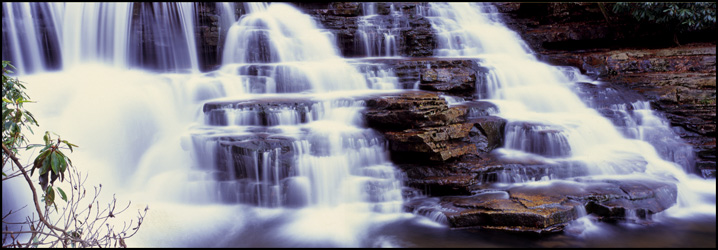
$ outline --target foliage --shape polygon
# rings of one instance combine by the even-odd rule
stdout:
[[[58,134],[55,140],[47,130],[43,136],[44,144],[30,144],[24,133],[26,130],[33,134],[32,127],[40,125],[32,114],[24,108],[24,104],[32,102],[26,93],[24,84],[17,79],[9,76],[14,68],[8,61],[2,61],[3,70],[2,77],[2,119],[3,129],[2,133],[3,181],[22,176],[32,191],[37,219],[28,217],[22,222],[5,221],[15,212],[11,210],[3,216],[3,247],[36,247],[40,246],[89,247],[125,246],[124,239],[131,237],[137,232],[148,209],[138,215],[137,227],[132,227],[132,220],[116,233],[114,227],[109,225],[108,220],[125,211],[131,205],[117,211],[115,197],[105,209],[100,209],[98,198],[101,188],[95,187],[95,193],[87,206],[83,205],[83,200],[86,196],[85,181],[80,172],[75,169],[70,158],[66,156],[64,149],[69,149],[71,153],[78,146],[60,138]],[[27,149],[42,147],[32,164],[23,167],[18,158],[20,149]],[[43,193],[42,198],[44,210],[41,208],[36,189],[31,178],[37,169],[39,184]],[[54,186],[57,179],[62,183],[67,179],[70,188],[70,197],[62,188]],[[66,203],[59,210],[56,201],[58,196]],[[29,235],[26,243],[20,242],[22,235]],[[23,225],[30,228],[24,230]],[[29,167],[30,173],[26,173]],[[7,225],[13,225],[12,229]]]
[[[716,2],[636,2],[618,2],[613,5],[613,13],[629,13],[636,19],[640,21],[645,21],[667,25],[668,28],[678,32],[695,31],[715,28],[716,20]]]

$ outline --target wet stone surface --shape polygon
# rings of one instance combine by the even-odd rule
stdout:
[[[566,224],[584,215],[583,213],[594,214],[607,221],[624,219],[634,214],[640,218],[645,218],[668,208],[676,203],[677,189],[673,182],[641,179],[609,180],[582,178],[576,178],[572,180],[562,180],[549,183],[539,182],[521,184],[502,188],[497,186],[491,191],[465,196],[443,196],[438,201],[438,210],[445,215],[450,226],[456,228],[477,227],[487,229],[542,233],[562,231]],[[413,201],[406,204],[408,210],[413,210],[415,205],[422,201]]]

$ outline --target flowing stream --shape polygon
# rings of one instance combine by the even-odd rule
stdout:
[[[632,176],[675,180],[679,188],[678,205],[658,215],[653,229],[636,229],[629,225],[607,225],[579,219],[568,231],[580,232],[538,240],[502,233],[449,230],[439,217],[431,218],[402,211],[406,192],[400,172],[389,159],[387,143],[379,133],[366,127],[360,112],[364,107],[362,96],[402,91],[394,75],[380,64],[356,63],[341,56],[332,35],[307,14],[287,3],[245,3],[241,18],[233,16],[234,4],[218,2],[221,67],[202,73],[195,31],[197,3],[3,3],[3,59],[16,65],[19,79],[27,84],[29,97],[38,102],[26,105],[42,124],[37,131],[52,130],[80,147],[70,156],[76,166],[90,175],[90,184],[102,183],[104,200],[115,194],[120,202],[132,200],[132,207],[120,218],[129,220],[137,209],[151,208],[139,234],[127,241],[128,245],[170,247],[512,247],[603,246],[602,237],[618,237],[616,247],[640,242],[652,247],[645,230],[658,230],[670,245],[675,238],[690,234],[703,245],[706,224],[715,227],[715,180],[705,180],[685,172],[693,157],[662,119],[654,114],[644,102],[635,102],[629,115],[625,106],[612,106],[616,113],[625,113],[626,126],[618,127],[594,109],[600,104],[581,99],[574,89],[577,82],[595,82],[569,68],[553,67],[538,61],[519,36],[504,26],[490,3],[427,3],[419,13],[430,20],[439,40],[434,56],[471,58],[491,72],[488,86],[475,97],[496,103],[498,116],[508,119],[505,146],[496,150],[500,157],[554,162],[581,162],[592,178],[622,178]],[[365,3],[365,16],[359,21],[357,50],[362,57],[399,57],[396,41],[402,13],[391,6],[389,15],[377,15],[374,5]],[[23,183],[3,182],[3,213],[10,204],[24,204]],[[507,175],[507,186],[559,179],[549,174],[539,180]],[[30,141],[41,140],[39,132]]]

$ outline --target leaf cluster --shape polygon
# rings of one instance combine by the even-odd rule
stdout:
[[[17,177],[24,178],[32,193],[33,203],[39,218],[26,217],[26,222],[6,222],[10,215],[18,212],[11,210],[2,216],[3,227],[2,236],[2,247],[37,247],[41,246],[84,247],[119,247],[126,247],[124,240],[136,234],[147,212],[148,208],[138,214],[137,224],[133,227],[132,220],[118,229],[107,222],[129,208],[130,202],[125,208],[117,209],[115,197],[103,210],[97,200],[100,190],[96,187],[89,205],[83,208],[81,201],[85,198],[86,190],[84,186],[86,178],[81,176],[64,150],[69,149],[71,153],[77,145],[61,139],[59,135],[55,138],[47,130],[43,137],[44,144],[29,144],[24,134],[26,130],[33,134],[32,126],[40,126],[35,118],[23,105],[32,101],[26,93],[24,84],[17,79],[10,77],[14,68],[8,61],[2,61],[3,70],[2,77],[2,130],[3,181]],[[24,166],[18,159],[19,149],[41,148],[31,165]],[[43,192],[44,210],[39,206],[38,193],[31,178],[37,169],[38,179]],[[59,177],[60,182],[64,182],[66,178],[71,188],[69,194],[59,187],[52,186]],[[55,202],[58,195],[65,203],[60,210]],[[26,243],[20,242],[20,235],[30,235]],[[11,229],[7,225],[20,225],[19,230]],[[23,230],[24,225],[29,226],[29,230]],[[6,167],[13,171],[6,174]],[[54,206],[54,212],[49,207]],[[94,209],[92,203],[96,204]]]
[[[8,76],[13,73],[14,66],[7,61],[2,61],[3,70],[2,77],[2,122],[3,126],[2,139],[3,146],[11,150],[13,155],[17,155],[19,148],[31,149],[37,147],[43,147],[34,161],[30,176],[34,174],[35,169],[39,169],[39,182],[45,194],[44,199],[47,206],[54,205],[57,210],[54,200],[56,196],[52,184],[59,178],[62,183],[68,165],[72,165],[71,161],[61,150],[63,144],[72,151],[77,145],[71,143],[65,140],[61,140],[58,134],[56,143],[51,137],[50,132],[46,131],[43,137],[45,144],[28,144],[28,140],[24,134],[24,128],[33,133],[32,126],[40,126],[32,113],[24,108],[24,104],[32,102],[29,97],[25,92],[26,88],[23,83],[16,78]],[[11,157],[3,150],[3,177],[9,177],[5,172],[6,161]],[[57,187],[57,192],[63,200],[67,201],[67,196],[61,188]]]
[[[2,61],[2,66],[3,70],[2,75],[2,122],[3,126],[2,135],[2,144],[13,151],[17,155],[17,149],[28,143],[23,133],[23,129],[27,129],[33,134],[32,126],[38,126],[39,124],[32,114],[24,108],[24,104],[30,102],[28,95],[24,92],[25,88],[24,84],[17,79],[9,76],[14,68],[8,61]],[[3,163],[9,158],[3,151]]]
[[[716,2],[618,2],[613,5],[613,12],[619,14],[631,13],[629,14],[639,21],[666,25],[666,27],[678,32],[695,31],[714,29],[716,22]]]

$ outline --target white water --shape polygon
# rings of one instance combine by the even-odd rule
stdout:
[[[147,204],[150,208],[142,233],[128,240],[128,244],[139,246],[190,246],[255,245],[268,244],[261,239],[238,242],[231,238],[212,240],[228,231],[240,238],[241,231],[257,224],[268,224],[265,229],[283,239],[288,246],[312,245],[354,247],[366,244],[363,232],[389,218],[405,216],[402,212],[401,183],[388,157],[385,143],[374,131],[364,128],[361,116],[362,102],[352,98],[377,89],[391,89],[391,80],[383,81],[376,75],[369,79],[337,54],[337,49],[327,32],[320,30],[312,19],[287,4],[248,4],[249,13],[233,24],[226,35],[223,67],[215,72],[199,74],[193,37],[173,36],[160,27],[173,27],[180,34],[191,34],[192,3],[141,5],[139,23],[148,24],[154,39],[169,46],[152,49],[157,56],[155,62],[128,59],[138,48],[127,48],[129,15],[103,13],[109,4],[65,5],[58,8],[61,39],[62,71],[21,75],[22,80],[29,83],[28,95],[42,103],[28,105],[42,122],[42,129],[52,130],[80,146],[72,156],[73,163],[92,177],[93,184],[102,183],[105,192],[118,193],[121,201],[132,200],[133,205],[122,218],[128,220]],[[261,122],[257,112],[226,109],[227,127],[209,123],[202,111],[204,103],[216,100],[239,102],[274,98],[280,100],[310,100],[305,117],[300,117],[292,107],[279,107],[273,110],[267,124]],[[286,167],[279,148],[244,151],[250,158],[241,160],[228,150],[239,150],[223,139],[253,134],[287,139],[292,154]],[[112,10],[122,13],[133,7],[128,4]],[[151,73],[134,67],[162,70],[168,73]],[[216,161],[223,156],[231,157],[222,163]],[[79,35],[98,36],[98,40]],[[264,73],[251,73],[258,68]],[[73,39],[82,39],[86,46]]]
[[[402,20],[400,12],[395,8],[393,4],[389,5],[390,11],[389,18],[385,15],[378,15],[376,3],[362,3],[363,7],[364,15],[358,19],[357,23],[358,27],[355,35],[357,38],[355,44],[356,50],[361,52],[359,54],[365,57],[392,57],[401,55],[398,50],[399,46],[400,28],[406,28],[407,22],[402,26],[400,22]]]
[[[649,111],[640,111],[643,124],[637,128],[639,135],[633,138],[624,136],[610,121],[582,102],[571,89],[576,82],[575,74],[566,75],[561,68],[548,65],[537,60],[533,53],[517,34],[504,26],[493,5],[481,3],[430,3],[426,15],[439,35],[436,55],[443,56],[477,58],[480,65],[491,68],[488,83],[488,96],[482,97],[498,106],[500,116],[508,120],[505,146],[495,151],[506,157],[516,159],[536,159],[551,162],[578,160],[587,164],[590,174],[600,178],[611,178],[616,175],[654,178],[666,180],[676,180],[679,188],[678,208],[702,214],[713,208],[708,214],[715,215],[715,202],[708,197],[715,196],[715,180],[704,180],[698,176],[686,174],[681,165],[662,159],[656,150],[640,132],[646,129],[653,129],[659,124],[664,126],[663,133],[671,130]]]
[[[350,97],[390,87],[393,80],[368,79],[339,56],[329,34],[318,27],[307,16],[284,4],[255,4],[249,8],[251,15],[245,16],[232,25],[226,37],[223,67],[216,72],[198,73],[193,38],[184,37],[191,32],[191,6],[154,3],[154,12],[141,8],[142,23],[158,26],[159,22],[177,28],[180,32],[171,36],[177,40],[163,38],[169,34],[155,33],[160,43],[175,44],[167,47],[146,47],[158,54],[141,60],[132,36],[120,32],[130,26],[126,22],[125,7],[100,10],[90,3],[81,5],[87,10],[75,12],[74,20],[87,20],[87,33],[103,34],[87,47],[102,50],[102,53],[82,54],[66,42],[59,42],[61,72],[41,72],[49,69],[40,51],[41,45],[11,42],[13,51],[26,51],[31,54],[18,65],[21,68],[20,80],[28,83],[28,95],[39,103],[26,105],[39,119],[42,127],[34,131],[50,130],[81,146],[72,154],[73,163],[91,176],[91,184],[103,183],[103,201],[117,193],[118,201],[131,200],[133,205],[121,219],[129,220],[137,209],[151,208],[139,234],[127,243],[134,246],[191,246],[359,247],[359,246],[406,246],[390,236],[376,235],[373,231],[398,220],[414,218],[400,211],[400,183],[387,159],[383,143],[374,140],[371,131],[363,128],[356,112],[363,107]],[[638,155],[651,159],[652,170],[680,179],[680,183],[692,183],[681,188],[681,204],[690,204],[690,209],[671,209],[671,216],[691,216],[692,213],[715,214],[715,202],[694,202],[715,193],[715,184],[682,174],[679,168],[660,159],[649,144],[625,139],[618,132],[603,127],[613,125],[582,104],[566,88],[566,81],[532,82],[530,75],[526,84],[546,84],[562,94],[562,100],[531,99],[521,88],[531,88],[523,85],[512,86],[506,75],[496,73],[496,86],[491,93],[504,118],[551,124],[566,130],[574,159],[604,158],[575,152],[628,151],[629,158]],[[293,108],[276,108],[277,115],[265,132],[294,138],[292,149],[297,151],[295,175],[283,179],[289,188],[276,184],[283,181],[276,173],[276,151],[255,152],[256,155],[272,156],[257,158],[250,171],[262,168],[269,171],[253,172],[252,177],[240,181],[217,181],[215,156],[220,136],[251,134],[249,131],[261,126],[257,115],[237,109],[226,109],[228,115],[236,114],[229,126],[210,125],[202,112],[203,103],[217,101],[293,99],[317,101],[304,119]],[[491,46],[445,45],[463,50],[441,49],[445,56],[477,56],[485,60],[482,65],[492,65],[499,72],[519,62],[535,74],[563,79],[556,70],[535,61],[515,35]],[[62,27],[72,19],[64,14],[72,8],[55,8],[54,24],[63,39],[85,33]],[[621,165],[594,161],[597,173],[630,172]],[[247,56],[252,50],[246,40],[265,45],[267,53]],[[483,18],[479,12],[468,12],[464,19],[499,25]],[[504,62],[501,46],[513,46],[505,52],[520,59]],[[13,32],[26,31],[31,38],[34,32],[27,21]],[[246,195],[228,197],[228,190],[253,190]],[[290,190],[286,201],[271,195]],[[614,141],[628,142],[630,146],[614,148]],[[500,34],[513,34],[499,27],[489,27]],[[454,11],[456,14],[475,10],[470,6]],[[162,16],[176,15],[178,22],[161,19]],[[586,145],[586,141],[603,143],[602,146]],[[595,129],[607,137],[592,135]],[[599,124],[581,124],[587,119]],[[262,73],[248,74],[258,67]],[[31,65],[26,72],[19,65]],[[470,42],[471,35],[461,35]],[[39,141],[39,134],[30,141]],[[507,154],[522,152],[507,150]]]

